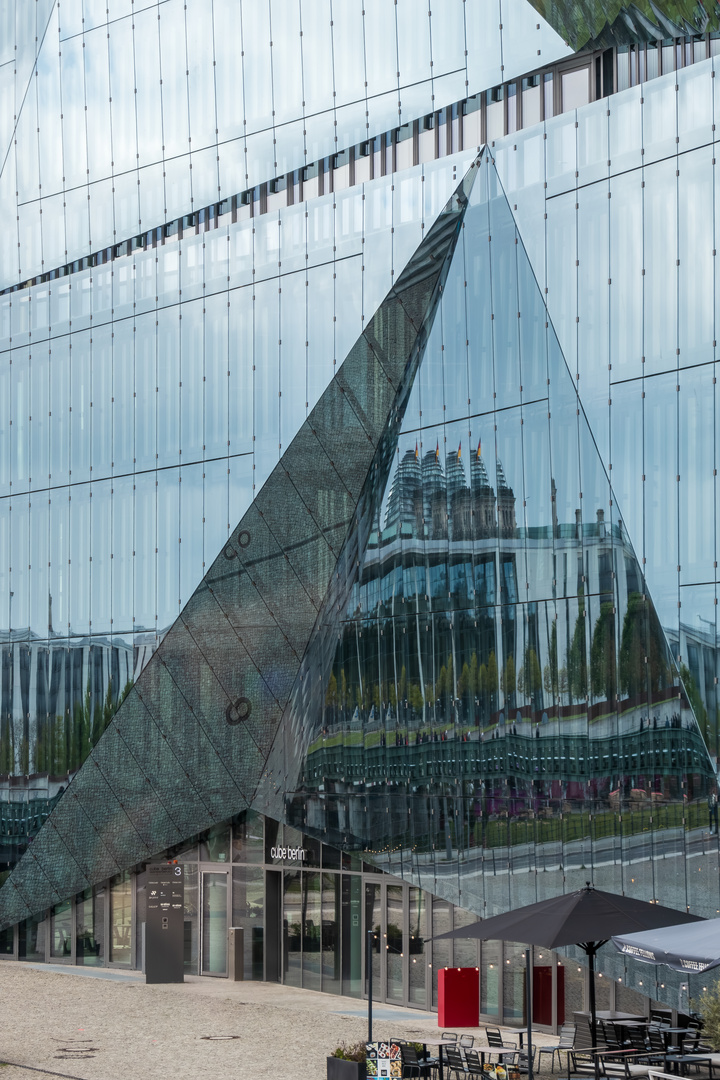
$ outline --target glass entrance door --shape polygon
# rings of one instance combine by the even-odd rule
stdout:
[[[228,871],[202,872],[201,927],[201,974],[226,977],[228,973]]]
[[[373,999],[397,1004],[427,1007],[432,984],[425,957],[424,940],[430,933],[427,908],[422,890],[404,884],[366,880],[364,884],[364,928],[363,941],[367,942],[366,932],[372,929],[376,936],[373,945]],[[365,974],[365,997],[368,989],[367,970],[367,951],[365,947],[363,959]]]

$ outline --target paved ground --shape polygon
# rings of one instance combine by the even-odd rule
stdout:
[[[231,983],[223,979],[189,977],[183,985],[146,985],[139,974],[66,967],[0,962],[0,1063],[0,1080],[30,1080],[34,1077],[59,1076],[87,1080],[113,1080],[124,1076],[139,1080],[190,1080],[199,1077],[257,1080],[325,1080],[326,1058],[341,1041],[354,1042],[366,1038],[367,1024],[364,1002],[264,983]],[[434,1014],[376,1004],[374,1037],[438,1038],[437,1018]],[[544,1035],[538,1041],[555,1041]]]

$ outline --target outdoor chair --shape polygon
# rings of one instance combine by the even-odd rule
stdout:
[[[687,1054],[705,1054],[711,1050],[710,1046],[705,1045],[700,1042],[701,1036],[701,1032],[699,1028],[695,1027],[691,1029],[688,1027],[689,1035],[683,1038],[681,1043],[678,1049],[678,1053]]]
[[[467,1034],[462,1034],[459,1039],[459,1043],[460,1047],[465,1048],[471,1048],[474,1044],[474,1036]]]
[[[448,1031],[444,1031],[441,1035],[441,1040],[450,1042],[457,1043],[458,1039],[457,1033]]]
[[[652,1062],[643,1059],[653,1056],[632,1050],[611,1051],[603,1047],[569,1051],[568,1075],[595,1076],[596,1068],[596,1058],[600,1074],[612,1080],[633,1080],[638,1077],[646,1077]]]
[[[598,1020],[598,1034],[602,1037],[597,1040],[604,1042],[608,1050],[615,1051],[626,1049],[618,1034],[617,1030],[612,1021]]]
[[[600,1021],[597,1022],[596,1037],[595,1042],[593,1042],[591,1024],[589,1019],[585,1018],[577,1022],[573,1045],[574,1050],[590,1049],[596,1044],[604,1048]]]
[[[465,1059],[468,1075],[471,1077],[479,1076],[481,1077],[485,1075],[479,1052],[469,1048],[465,1052]]]
[[[646,1030],[646,1049],[654,1055],[652,1059],[650,1059],[652,1064],[665,1067],[666,1059],[669,1050],[664,1034],[659,1028],[651,1026]],[[677,1053],[677,1046],[673,1048]]]
[[[512,1060],[512,1064],[506,1057],[505,1062],[508,1069],[512,1068],[522,1074],[529,1074],[529,1069],[530,1057],[526,1050],[518,1050]],[[534,1050],[533,1048],[533,1063],[534,1061]]]
[[[616,1032],[626,1048],[634,1048],[640,1050],[647,1049],[647,1025],[636,1024],[638,1025],[616,1025]]]
[[[554,1072],[554,1063],[555,1055],[558,1055],[559,1066],[561,1062],[561,1052],[573,1048],[576,1029],[576,1024],[564,1024],[561,1029],[559,1042],[551,1046],[542,1046],[538,1048],[538,1070],[542,1072],[542,1054],[549,1054],[551,1057],[551,1072]]]
[[[485,1034],[488,1046],[495,1047],[502,1049],[517,1049],[517,1041],[513,1039],[511,1040],[501,1032],[499,1028],[494,1028],[486,1027]]]
[[[430,1077],[432,1066],[426,1062],[421,1062],[414,1047],[401,1043],[400,1046],[402,1066],[402,1077],[413,1078],[411,1077],[426,1078]]]
[[[448,1078],[452,1073],[457,1077],[468,1077],[469,1071],[465,1064],[461,1051],[451,1044],[443,1048],[443,1055],[447,1069]]]

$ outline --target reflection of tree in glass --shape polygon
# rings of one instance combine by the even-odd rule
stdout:
[[[535,649],[529,646],[525,649],[524,663],[517,675],[517,690],[532,702],[542,691],[542,678],[540,666]]]
[[[501,687],[506,699],[506,704],[508,708],[513,707],[516,684],[516,675],[514,658],[511,653],[507,659],[501,675]]]
[[[594,698],[605,697],[607,701],[612,701],[616,693],[615,621],[613,604],[609,601],[601,604],[600,613],[593,632],[590,661],[591,688]]]
[[[587,666],[585,616],[584,593],[581,586],[578,599],[578,614],[572,639],[568,652],[567,659],[568,687],[571,702],[575,700],[579,701],[585,699],[587,695]]]
[[[546,693],[551,696],[553,700],[557,700],[559,693],[559,678],[557,648],[557,627],[554,620],[551,627],[550,637],[548,645],[548,660],[543,672],[543,683]]]
[[[702,33],[719,28],[718,13],[712,3],[699,3],[695,0],[632,0],[569,0],[530,0],[536,9],[576,52],[594,40],[596,47],[601,45],[610,46],[617,44],[619,35],[624,43],[634,38],[630,35],[636,34],[639,41],[654,41],[664,37],[680,37],[693,33]]]
[[[619,681],[622,692],[631,697],[640,694],[665,688],[671,681],[665,642],[659,621],[653,606],[636,591],[629,594],[627,610],[624,617],[619,656]],[[647,687],[647,678],[651,681]]]
[[[696,719],[706,742],[709,740],[708,721],[707,712],[698,687],[696,681],[687,665],[683,664],[679,668],[679,673],[689,700],[695,714]]]

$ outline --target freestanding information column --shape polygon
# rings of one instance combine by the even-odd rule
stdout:
[[[146,983],[184,982],[184,878],[182,865],[175,863],[148,864],[146,935],[145,940],[145,963]]]

